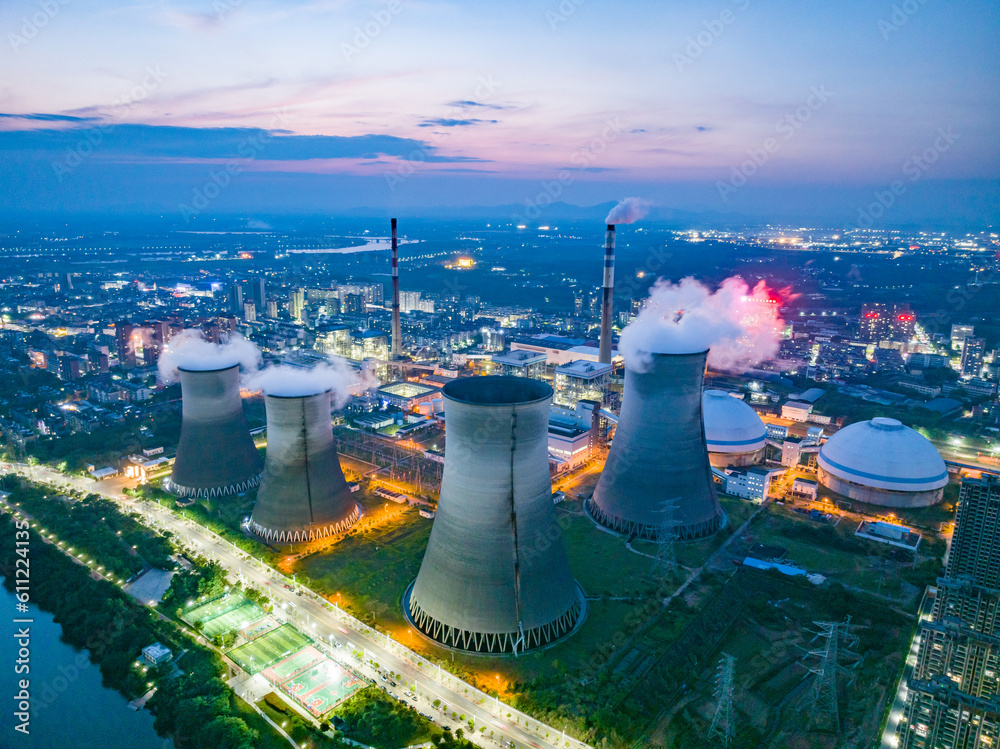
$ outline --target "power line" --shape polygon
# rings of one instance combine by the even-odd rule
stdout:
[[[708,740],[717,739],[722,746],[728,746],[735,734],[733,703],[735,657],[723,652],[717,670],[714,695],[716,704],[712,720],[707,736]]]

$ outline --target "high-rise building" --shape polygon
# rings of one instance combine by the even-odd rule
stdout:
[[[230,286],[229,293],[229,308],[231,312],[237,315],[242,315],[244,311],[243,292],[242,286],[235,283]]]
[[[970,337],[974,335],[974,326],[970,325],[957,325],[953,324],[951,327],[951,349],[961,351],[964,343],[965,338]]]
[[[265,279],[259,278],[252,281],[252,299],[256,309],[264,311],[266,300],[266,292]]]
[[[120,321],[115,325],[116,341],[116,351],[119,361],[119,365],[127,369],[133,369],[136,365],[136,360],[134,344],[132,339],[134,330],[134,326],[130,323],[126,321]]]
[[[300,288],[290,291],[289,296],[289,307],[290,315],[293,320],[300,321],[303,319],[303,312],[305,300],[305,290]]]
[[[887,323],[890,313],[888,305],[881,303],[869,303],[863,305],[859,322],[860,326],[860,337],[863,342],[876,342],[882,340],[887,330]]]
[[[277,301],[272,299],[267,301],[266,306],[266,314],[267,318],[272,319],[277,319],[278,313]]]
[[[882,303],[868,303],[863,305],[859,320],[861,341],[876,343],[883,341],[891,341],[901,343],[907,343],[914,337],[915,331],[916,316],[909,304],[893,305]]]
[[[985,351],[985,339],[971,336],[967,336],[964,340],[962,348],[961,365],[961,372],[963,376],[972,377],[978,377],[982,370]]]
[[[996,746],[1000,738],[1000,552],[1000,478],[994,476],[962,481],[951,549],[944,577],[939,578],[931,618],[921,623],[920,646],[912,677],[907,681],[908,695],[898,730],[899,746],[903,749],[976,749]]]
[[[252,301],[246,301],[244,304],[244,320],[248,323],[252,323],[256,322],[256,304]]]

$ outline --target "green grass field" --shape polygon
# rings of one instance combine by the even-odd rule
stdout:
[[[311,644],[312,640],[290,625],[286,624],[276,630],[253,641],[240,646],[228,652],[227,656],[248,673],[255,674],[274,663]]]
[[[220,634],[227,633],[239,629],[248,623],[259,619],[264,616],[264,611],[251,601],[247,600],[238,607],[211,619],[204,620],[202,632],[208,637],[212,638]]]
[[[218,598],[202,603],[195,604],[185,610],[181,614],[182,619],[192,625],[203,623],[220,616],[231,610],[236,609],[248,600],[240,591],[233,591]]]
[[[324,655],[313,647],[309,646],[278,662],[263,671],[265,675],[272,684],[282,684],[308,665],[316,663],[324,659]]]
[[[304,671],[282,685],[282,689],[318,718],[367,685],[363,678],[327,659]]]

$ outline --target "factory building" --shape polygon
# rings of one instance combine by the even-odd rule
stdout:
[[[417,630],[444,647],[479,653],[517,653],[549,644],[572,631],[585,614],[583,595],[573,579],[554,515],[546,435],[552,391],[546,383],[526,378],[492,376],[459,379],[444,386],[447,439],[443,478],[435,521],[418,576],[403,598],[404,613]]]
[[[182,395],[182,419],[181,434],[171,475],[164,483],[164,489],[183,497],[214,497],[243,493],[258,485],[262,469],[261,460],[251,437],[245,420],[239,386],[239,366],[235,364],[221,369],[199,370],[190,366],[178,368]]]
[[[890,507],[916,507],[932,505],[942,500],[944,486],[948,484],[948,474],[943,460],[933,445],[923,436],[894,419],[877,417],[870,420],[849,425],[830,437],[819,450],[817,460],[819,482],[832,490],[855,500]]]
[[[514,376],[541,379],[546,373],[546,354],[520,350],[513,350],[505,353],[492,355],[491,359],[498,375]]]
[[[702,402],[706,442],[711,464],[716,467],[747,466],[762,462],[767,434],[764,424],[754,409],[740,398],[720,390],[711,389],[704,392]]]
[[[556,368],[554,372],[553,385],[555,390],[553,401],[555,405],[571,408],[575,408],[578,401],[585,400],[603,403],[612,371],[612,365],[591,362],[583,360],[577,360]]]
[[[708,351],[690,354],[653,354],[648,371],[640,372],[627,366],[621,413],[606,464],[587,508],[597,522],[619,532],[644,538],[658,538],[664,523],[664,511],[669,503],[674,505],[672,522],[680,540],[691,540],[712,534],[722,526],[724,515],[717,498],[708,455],[702,412],[702,387]]]

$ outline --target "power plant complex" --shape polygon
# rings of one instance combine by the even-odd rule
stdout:
[[[341,468],[332,432],[330,391],[313,394],[290,396],[268,394],[265,398],[268,432],[268,444],[264,470],[250,522],[251,530],[266,541],[281,545],[310,541],[344,531],[359,518],[359,510]]]
[[[211,498],[243,493],[257,486],[261,477],[262,462],[250,435],[243,411],[239,381],[239,366],[234,364],[223,368],[201,369],[189,365],[178,368],[182,394],[182,428],[171,476],[164,483],[164,489],[182,497]]]
[[[571,632],[584,615],[583,597],[573,578],[555,520],[547,445],[547,429],[552,389],[541,381],[511,376],[462,378],[444,386],[447,441],[443,477],[436,517],[417,578],[403,600],[404,613],[420,632],[444,646],[479,653],[515,653],[546,645]]]
[[[702,412],[702,386],[708,351],[686,354],[653,354],[648,372],[639,372],[627,365],[622,405],[617,430],[603,471],[589,504],[589,512],[598,522],[615,531],[648,539],[659,539],[667,524],[679,540],[697,539],[712,534],[721,527],[724,516],[716,494],[708,454]]]

